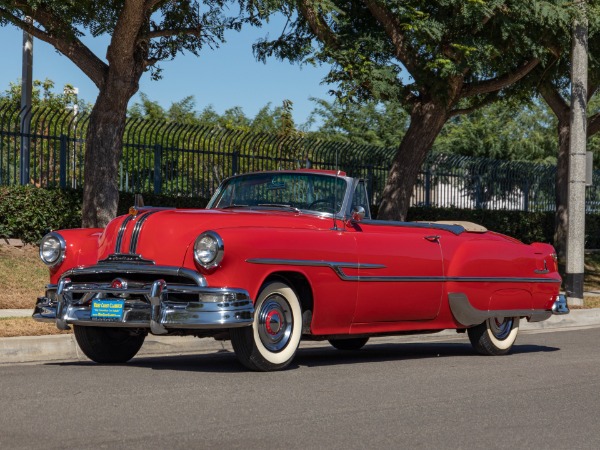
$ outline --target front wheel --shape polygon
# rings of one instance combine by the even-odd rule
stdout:
[[[85,355],[92,360],[98,363],[125,363],[135,356],[141,347],[145,339],[146,333],[140,331],[121,328],[74,326],[74,334],[78,344]]]
[[[508,317],[504,318],[492,318],[488,319],[483,323],[467,330],[470,341],[476,351],[483,355],[503,355],[508,353],[511,349],[516,339],[519,328],[519,317]]]
[[[257,371],[270,371],[282,369],[289,365],[294,357],[299,346],[302,330],[302,313],[299,300],[293,289],[285,283],[279,282],[271,282],[262,289],[255,304],[255,315],[252,327],[235,328],[230,330],[230,334],[233,348],[238,359],[245,367]]]

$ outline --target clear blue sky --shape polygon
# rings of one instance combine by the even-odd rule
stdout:
[[[327,71],[325,67],[300,66],[272,59],[265,64],[257,62],[252,54],[252,45],[258,38],[269,34],[274,37],[280,33],[282,22],[275,21],[260,28],[247,27],[240,32],[229,32],[226,36],[227,41],[217,50],[203,49],[199,57],[189,54],[180,55],[172,61],[161,62],[163,79],[153,82],[147,72],[141,79],[139,93],[130,101],[130,106],[138,100],[141,91],[166,108],[172,103],[192,94],[195,98],[197,111],[211,104],[219,114],[232,107],[241,106],[248,117],[252,117],[265,105],[270,102],[275,106],[281,105],[284,99],[292,100],[294,107],[294,119],[298,125],[304,123],[315,104],[309,101],[309,97],[328,98],[329,86],[320,84]],[[47,78],[55,82],[55,89],[60,93],[64,84],[71,84],[79,89],[79,96],[88,102],[94,102],[98,92],[94,84],[67,58],[59,54],[50,46],[42,41],[34,39],[33,79],[43,80]],[[0,42],[2,47],[3,63],[0,72],[0,92],[9,88],[9,82],[17,82],[21,77],[22,31],[12,26],[0,27]],[[85,43],[104,61],[109,39],[104,37],[97,39],[83,39]]]

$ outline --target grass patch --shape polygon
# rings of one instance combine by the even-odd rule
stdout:
[[[49,272],[47,268],[41,261],[38,254],[38,248],[30,245],[20,248],[0,244],[0,283],[0,290],[3,294],[0,298],[0,309],[34,309],[37,297],[44,295],[46,285],[49,281]]]
[[[594,252],[585,255],[585,265],[584,272],[585,270],[584,281],[584,292],[598,292],[600,298],[600,253]]]
[[[38,322],[29,317],[25,317],[23,318],[0,318],[0,338],[10,337],[31,336],[51,335],[58,334],[67,334],[73,331],[64,331],[58,330],[54,324]]]

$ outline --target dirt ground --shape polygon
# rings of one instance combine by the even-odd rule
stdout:
[[[30,245],[22,247],[15,247],[7,245],[0,245],[0,292],[4,293],[0,297],[0,309],[34,309],[37,297],[44,294],[45,287],[49,280],[49,275],[47,267],[40,260],[37,247]]]

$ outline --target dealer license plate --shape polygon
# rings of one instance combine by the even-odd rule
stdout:
[[[101,299],[92,299],[91,320],[112,322],[121,321],[123,316],[125,300]]]

